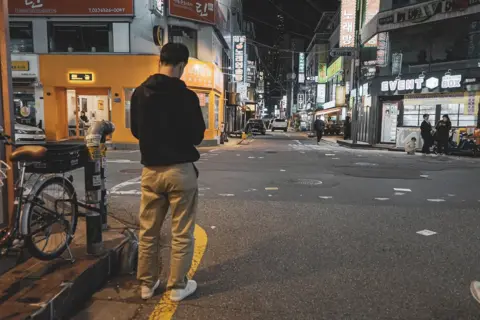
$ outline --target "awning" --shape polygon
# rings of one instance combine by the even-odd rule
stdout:
[[[324,110],[317,111],[315,114],[316,114],[316,116],[320,115],[324,115],[333,113],[337,113],[342,111],[342,107],[335,107],[337,108],[332,108]]]

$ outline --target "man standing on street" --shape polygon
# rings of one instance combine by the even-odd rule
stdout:
[[[318,116],[314,124],[314,128],[316,132],[317,138],[317,145],[321,141],[325,127],[325,122],[319,117]]]
[[[139,140],[143,169],[141,183],[142,194],[139,218],[140,223],[138,267],[137,277],[141,283],[141,298],[150,299],[159,285],[159,262],[160,232],[169,207],[172,215],[172,243],[170,267],[170,275],[168,280],[167,289],[171,289],[170,300],[181,301],[195,292],[197,285],[195,281],[186,279],[191,266],[194,250],[194,232],[198,198],[198,171],[193,163],[201,157],[195,147],[201,143],[204,137],[205,125],[197,95],[186,87],[185,83],[180,79],[188,62],[189,56],[188,48],[182,44],[168,43],[161,49],[159,73],[149,77],[141,86],[136,89],[131,99],[131,132]]]

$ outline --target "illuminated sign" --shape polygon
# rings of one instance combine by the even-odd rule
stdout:
[[[72,81],[88,82],[92,82],[93,80],[93,73],[69,73],[69,80]]]
[[[319,63],[318,76],[318,83],[326,83],[327,81],[327,64],[325,63]]]
[[[234,69],[235,81],[238,82],[244,82],[245,80],[245,55],[246,37],[244,36],[235,36],[233,37],[234,45]]]
[[[340,42],[339,47],[355,47],[355,39],[356,17],[356,0],[341,0],[340,25]]]
[[[29,71],[30,69],[30,65],[29,61],[11,61],[12,71]]]
[[[387,32],[378,34],[377,43],[377,65],[383,67],[387,66],[388,64],[389,48],[389,36]]]
[[[343,71],[343,57],[338,57],[327,69],[327,77],[328,79],[334,76],[341,71]]]
[[[321,103],[322,104],[326,102],[326,84],[318,84],[317,87],[317,103]]]
[[[298,82],[301,83],[305,83],[305,53],[301,52],[299,55],[299,73]]]
[[[422,90],[423,86],[431,90],[438,88],[440,84],[440,89],[448,89],[461,88],[462,75],[446,75],[442,77],[441,83],[437,77],[431,77],[426,80],[426,82],[424,78],[410,79],[397,79],[389,81],[383,81],[381,84],[381,91],[384,92],[407,91]]]

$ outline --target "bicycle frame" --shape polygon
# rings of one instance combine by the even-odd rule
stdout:
[[[23,198],[25,179],[25,172],[26,168],[24,164],[19,164],[20,172],[20,177],[15,187],[14,208],[13,207],[14,212],[12,224],[4,230],[5,234],[0,240],[0,247],[9,246],[17,234],[19,229],[21,213],[21,210],[23,206]]]

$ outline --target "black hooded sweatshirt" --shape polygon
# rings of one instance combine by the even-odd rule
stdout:
[[[131,132],[139,140],[141,155],[141,163],[145,166],[165,166],[193,162],[197,161],[200,157],[199,153],[195,147],[203,141],[206,127],[197,95],[187,87],[183,81],[179,79],[160,74],[156,74],[151,76],[140,86],[134,92],[131,99]]]

